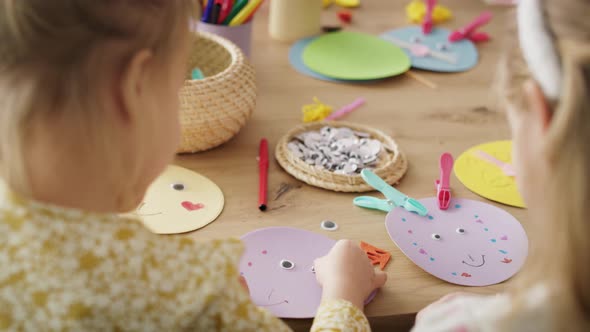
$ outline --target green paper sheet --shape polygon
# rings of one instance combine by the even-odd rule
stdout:
[[[398,75],[407,71],[411,66],[410,60],[404,51],[394,44],[374,36],[355,32],[336,32],[319,37],[308,45],[303,54],[303,60],[308,67],[316,72],[333,78],[347,80],[365,80],[380,79]]]

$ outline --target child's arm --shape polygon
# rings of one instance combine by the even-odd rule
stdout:
[[[381,287],[386,283],[387,275],[381,271],[375,271],[366,254],[355,242],[348,240],[339,240],[327,255],[316,260],[314,264],[316,276],[323,289],[322,304],[318,310],[312,329],[313,332],[326,331],[371,331],[368,321],[362,311],[365,299],[377,288]]]
[[[497,328],[497,323],[509,313],[510,301],[506,295],[490,296],[484,296],[469,294],[462,294],[461,293],[448,295],[428,306],[419,313],[416,318],[416,324],[411,332],[466,332],[489,331],[502,330]]]
[[[429,305],[417,314],[416,318],[416,322],[412,332],[434,331],[448,331],[457,332],[480,331],[470,324],[473,319],[470,312],[466,309],[462,303],[462,297],[469,296],[461,294],[450,294]]]
[[[316,315],[311,331],[314,332],[340,332],[344,331],[351,332],[367,332],[371,331],[369,323],[363,312],[351,303],[343,300],[330,300],[322,303]]]
[[[533,286],[520,295],[519,303],[515,304],[513,298],[508,294],[500,294],[493,296],[485,296],[470,294],[451,294],[432,304],[423,310],[417,315],[416,324],[412,332],[465,332],[488,331],[518,332],[525,331],[551,331],[553,313],[551,306],[552,301],[550,289],[541,283]]]
[[[196,242],[189,238],[177,239],[172,239],[172,242],[182,243],[176,247],[174,257],[167,257],[161,254],[163,244],[171,239],[161,238],[157,246],[160,251],[152,252],[149,259],[158,267],[165,266],[172,269],[171,273],[173,280],[168,280],[169,284],[168,289],[175,290],[168,294],[160,292],[156,293],[161,307],[171,308],[172,312],[161,312],[162,315],[173,314],[179,322],[187,321],[184,330],[205,331],[275,331],[279,332],[291,330],[287,325],[267,311],[259,308],[251,301],[249,295],[240,280],[239,272],[237,268],[239,260],[243,252],[243,245],[238,239],[217,240],[205,242]],[[159,273],[157,269],[153,272]]]

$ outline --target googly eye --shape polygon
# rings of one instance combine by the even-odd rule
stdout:
[[[185,188],[184,184],[180,183],[174,183],[173,185],[172,183],[172,188],[177,191],[183,191]]]
[[[338,225],[334,222],[329,220],[325,220],[321,222],[321,228],[328,231],[334,231],[338,229]]]
[[[415,43],[421,43],[422,41],[422,39],[418,36],[413,36],[410,38],[410,42]]]
[[[450,45],[446,43],[437,43],[436,46],[437,50],[442,51],[446,51],[450,50]]]
[[[465,229],[461,228],[457,228],[456,231],[457,233],[462,235],[466,233]]]
[[[438,241],[442,239],[442,237],[438,234],[434,233],[436,234],[432,234],[432,239]]]
[[[290,270],[294,269],[295,265],[294,263],[289,260],[281,260],[280,263],[281,268],[285,269],[286,270]]]

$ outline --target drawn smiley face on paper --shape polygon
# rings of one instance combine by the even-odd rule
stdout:
[[[391,238],[406,256],[425,271],[443,280],[456,284],[468,286],[485,286],[500,283],[510,278],[518,272],[525,262],[528,252],[528,238],[520,223],[511,215],[503,210],[488,204],[476,201],[463,199],[452,199],[449,209],[444,211],[437,208],[437,198],[427,198],[419,200],[429,211],[428,216],[423,217],[400,208],[393,209],[386,217],[386,228]]]
[[[269,227],[245,234],[242,238],[246,248],[239,265],[240,273],[246,280],[252,300],[257,306],[265,308],[279,318],[294,318],[301,319],[314,317],[321,301],[322,289],[318,283],[315,275],[314,262],[317,258],[324,256],[329,253],[336,241],[319,234],[304,230],[286,227]],[[370,303],[376,295],[377,291],[373,291],[364,304]]]
[[[322,290],[316,279],[315,272],[313,266],[315,259],[326,255],[334,245],[336,241],[322,235],[303,230],[285,227],[271,227],[254,231],[243,236],[242,239],[245,244],[246,249],[239,266],[242,276],[246,279],[253,302],[260,307],[266,308],[275,315],[282,318],[310,318],[314,317],[321,300]]]
[[[384,37],[390,36],[400,40],[423,48],[426,47],[431,51],[438,52],[455,60],[450,62],[431,56],[418,55],[414,54],[408,49],[403,49],[410,58],[413,67],[419,69],[440,72],[459,72],[466,71],[474,67],[478,61],[478,52],[473,42],[467,39],[452,43],[447,40],[451,32],[449,30],[441,28],[434,28],[430,34],[423,34],[420,26],[411,26],[393,30],[387,32],[382,35]]]
[[[150,186],[142,203],[132,215],[140,217],[144,225],[153,232],[157,234],[175,234],[193,231],[203,227],[215,220],[223,210],[224,198],[222,191],[217,185],[207,178],[193,171],[177,166],[169,166]]]

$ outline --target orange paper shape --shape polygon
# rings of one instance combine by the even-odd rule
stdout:
[[[367,243],[361,241],[360,246],[363,251],[365,251],[368,257],[371,261],[373,265],[379,265],[381,270],[383,270],[389,261],[391,257],[390,253],[382,249],[373,246]]]

